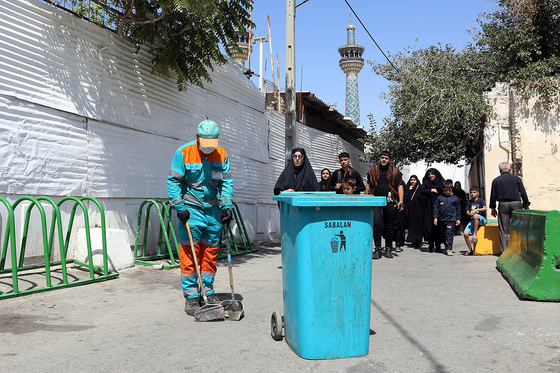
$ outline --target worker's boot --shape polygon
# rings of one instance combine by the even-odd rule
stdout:
[[[200,308],[199,300],[198,296],[194,298],[186,298],[185,301],[185,312],[190,316],[194,316],[195,311],[199,308]]]
[[[388,258],[393,258],[392,252],[392,248],[393,247],[389,246],[385,248],[385,256]]]
[[[375,259],[380,259],[382,257],[382,253],[380,248],[375,248],[372,254],[372,258]]]

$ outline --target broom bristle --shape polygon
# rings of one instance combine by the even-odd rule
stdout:
[[[195,321],[199,321],[204,322],[206,321],[225,320],[224,309],[221,305],[206,304],[195,311],[194,315]]]

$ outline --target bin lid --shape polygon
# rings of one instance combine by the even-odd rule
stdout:
[[[369,195],[351,195],[337,194],[334,192],[281,192],[280,195],[273,196],[273,200],[287,203],[299,207],[337,207],[342,206],[359,207],[386,206],[386,197],[381,197]]]

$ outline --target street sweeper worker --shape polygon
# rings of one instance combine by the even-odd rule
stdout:
[[[178,231],[180,248],[179,253],[181,268],[181,283],[185,300],[185,312],[192,317],[201,304],[201,291],[198,286],[196,269],[185,224],[188,220],[192,233],[194,246],[207,298],[209,304],[218,304],[219,300],[215,293],[214,284],[222,224],[228,225],[232,219],[232,205],[233,182],[230,172],[229,159],[225,150],[218,146],[219,127],[214,121],[204,120],[198,126],[196,140],[183,145],[177,149],[172,161],[167,183],[170,205],[175,209],[179,222]]]

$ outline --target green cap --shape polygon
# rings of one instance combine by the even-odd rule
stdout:
[[[219,134],[219,128],[216,122],[209,120],[204,120],[198,125],[197,134],[199,136],[202,138],[209,139],[213,139],[218,138]]]

